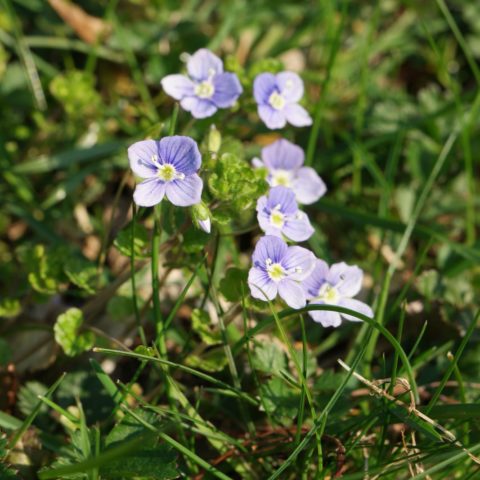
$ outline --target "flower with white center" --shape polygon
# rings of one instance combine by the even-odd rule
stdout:
[[[254,298],[265,301],[274,299],[278,295],[292,308],[302,308],[306,303],[305,291],[302,286],[302,282],[311,272],[314,266],[315,258],[312,252],[304,248],[296,246],[289,247],[281,238],[268,235],[261,238],[258,242],[252,256],[253,265],[249,272],[248,282],[251,293]]]
[[[343,307],[355,311],[368,317],[373,317],[373,311],[367,304],[351,297],[358,295],[362,285],[363,275],[363,271],[356,266],[350,266],[343,262],[334,264],[329,268],[326,262],[317,258],[314,269],[309,277],[303,282],[303,286],[305,293],[310,305],[333,305]],[[323,310],[309,311],[309,314],[315,322],[321,323],[325,327],[336,327],[340,325],[342,317],[351,321],[360,321],[357,317],[347,314]]]
[[[307,240],[314,232],[307,215],[299,210],[295,197],[294,192],[290,189],[283,186],[276,186],[271,189],[268,195],[260,197],[257,203],[257,217],[260,227],[266,235],[283,236],[292,241],[299,242]]]
[[[252,162],[254,167],[264,167],[268,169],[268,174],[267,181],[273,187],[280,185],[292,189],[295,194],[297,201],[302,204],[311,204],[315,202],[326,193],[326,185],[313,168],[303,166],[305,156],[303,150],[298,146],[284,139],[280,139],[262,149],[261,160],[255,157]]]
[[[220,108],[229,108],[234,104],[242,92],[242,88],[236,74],[223,71],[223,63],[217,56],[207,49],[200,49],[188,58],[187,65],[188,76],[177,74],[168,75],[162,79],[161,84],[166,93],[178,101],[184,110],[191,112],[192,116],[199,119],[212,116]]]
[[[193,139],[183,136],[169,136],[158,141],[152,140],[146,140],[137,142],[129,147],[128,152],[130,167],[137,176],[146,180],[137,185],[134,194],[134,200],[137,205],[147,207],[155,205],[162,201],[164,195],[173,204],[177,206],[190,206],[200,202],[203,183],[197,172],[201,165],[201,156],[197,144]]]
[[[254,96],[258,106],[258,112],[260,117],[269,129],[275,129],[283,128],[287,122],[297,127],[308,126],[312,124],[312,119],[304,108],[298,104],[303,95],[304,91],[303,81],[296,73],[285,71],[275,75],[271,73],[263,73],[258,75],[254,81]]]

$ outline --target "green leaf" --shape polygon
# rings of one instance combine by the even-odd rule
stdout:
[[[91,294],[95,293],[97,278],[97,268],[95,264],[81,257],[74,257],[67,258],[64,268],[65,273],[71,282],[88,293]]]
[[[207,312],[199,309],[194,309],[191,316],[192,324],[192,329],[199,335],[203,342],[209,345],[213,345],[221,343],[221,335],[219,330],[214,328],[211,321],[210,317]]]
[[[275,377],[264,383],[262,383],[260,388],[262,393],[264,407],[270,414],[274,414],[280,417],[280,421],[285,423],[290,424],[297,414],[298,406],[299,405],[298,396],[282,379]]]
[[[163,445],[152,445],[154,442],[147,447],[134,451],[107,463],[101,467],[101,471],[102,477],[116,479],[124,478],[128,479],[134,477],[145,477],[158,480],[163,480],[177,478],[178,474],[176,467],[176,454],[170,447]],[[107,448],[121,445],[147,432],[146,428],[132,415],[126,414],[124,418],[112,429],[105,440],[105,444]],[[155,413],[136,410],[135,414],[147,423],[152,424],[158,423],[157,422]]]
[[[38,405],[38,396],[40,395],[45,396],[47,391],[48,390],[46,386],[39,382],[34,381],[30,381],[25,383],[20,389],[19,394],[19,401],[18,405],[21,412],[26,416],[30,415]],[[49,408],[45,405],[42,405],[39,410],[39,415],[47,412]]]
[[[252,361],[253,367],[258,370],[268,373],[277,373],[286,367],[286,359],[285,354],[277,344],[273,342],[264,342],[256,344]]]
[[[208,350],[204,352],[200,355],[189,355],[186,359],[186,364],[193,368],[198,368],[205,371],[212,372],[219,372],[223,370],[227,364],[227,358],[224,351],[223,347],[218,348],[213,348]]]
[[[91,332],[79,333],[79,330],[83,323],[83,315],[82,311],[76,308],[71,308],[58,317],[54,327],[55,341],[61,346],[67,356],[72,356],[72,357],[92,348],[95,341],[95,335]]]
[[[38,244],[32,248],[24,244],[18,251],[19,256],[23,264],[28,270],[28,278],[29,282],[34,289],[40,293],[50,295],[60,291],[62,285],[66,280],[63,270],[64,263],[69,254],[68,250],[64,247],[58,247],[47,250],[44,245]]]
[[[182,247],[185,252],[193,254],[197,253],[202,252],[204,248],[210,239],[210,235],[206,233],[195,228],[189,228],[185,233],[183,237]]]
[[[19,300],[10,298],[2,298],[0,301],[0,317],[11,318],[16,317],[21,311],[21,305]]]
[[[136,258],[145,258],[149,257],[149,234],[147,229],[142,225],[136,222],[134,231],[135,235],[133,243],[134,254]],[[128,257],[132,257],[132,221],[125,228],[121,230],[114,241],[114,246],[124,255]]]
[[[246,285],[248,274],[246,270],[239,269],[234,267],[227,270],[224,278],[220,282],[219,288],[224,297],[229,301],[233,302],[241,300],[242,296],[242,285]]]

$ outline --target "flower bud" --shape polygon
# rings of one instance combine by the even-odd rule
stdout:
[[[208,151],[214,154],[218,153],[219,150],[221,146],[222,140],[222,138],[220,132],[216,129],[215,125],[212,125],[208,136]]]
[[[206,205],[202,202],[192,206],[191,211],[193,221],[196,226],[201,229],[207,233],[210,233],[211,229],[211,215],[210,211]]]

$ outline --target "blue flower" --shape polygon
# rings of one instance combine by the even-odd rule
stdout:
[[[312,120],[306,110],[298,104],[303,95],[304,91],[303,81],[296,73],[290,72],[282,72],[275,75],[271,73],[263,73],[258,75],[254,81],[254,96],[258,106],[258,113],[260,117],[269,129],[276,129],[283,128],[287,122],[297,127],[308,126],[312,124]]]
[[[325,261],[317,259],[312,273],[303,283],[303,287],[307,298],[310,304],[327,305],[334,305],[347,308],[362,314],[368,317],[373,317],[373,311],[369,306],[362,302],[353,298],[359,293],[362,285],[363,275],[363,271],[356,266],[350,266],[343,262],[334,264],[329,268]],[[321,323],[325,327],[338,327],[341,323],[341,317],[351,321],[359,321],[359,319],[351,315],[330,311],[310,311],[309,314],[315,322]]]
[[[272,188],[267,196],[260,197],[257,203],[257,219],[262,230],[268,235],[272,235],[280,237],[283,235],[289,240],[299,242],[307,240],[314,232],[307,215],[299,210],[293,191],[283,186],[278,186]]]
[[[167,94],[179,101],[184,110],[191,112],[192,116],[199,119],[212,116],[220,108],[228,108],[232,106],[242,92],[242,88],[235,73],[223,73],[223,63],[219,58],[207,49],[200,49],[188,58],[187,65],[188,76],[177,74],[169,75],[163,78],[161,82],[163,88]]]
[[[315,264],[315,258],[312,252],[304,248],[296,246],[288,246],[283,240],[275,236],[268,235],[261,238],[258,242],[252,256],[253,265],[249,272],[248,283],[253,297],[263,301],[272,300],[278,295],[291,307],[297,309],[306,306],[306,297],[301,282],[309,276]]]
[[[292,189],[298,202],[304,204],[311,204],[315,202],[326,193],[326,185],[313,168],[309,167],[303,167],[304,159],[304,152],[300,147],[284,139],[280,139],[267,146],[262,149],[262,160],[257,158],[253,159],[253,163],[254,167],[266,167],[269,172],[267,179],[268,183],[273,187],[280,185]]]
[[[200,202],[203,185],[202,179],[196,173],[201,165],[201,156],[196,142],[191,138],[184,136],[165,137],[158,141],[150,140],[139,141],[129,147],[128,152],[130,167],[137,176],[146,180],[137,185],[134,194],[134,200],[137,205],[147,207],[155,205],[162,201],[164,195],[173,204],[177,206],[190,206]]]

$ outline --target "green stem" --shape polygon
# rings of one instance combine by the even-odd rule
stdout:
[[[136,223],[137,211],[135,203],[132,203],[132,215],[131,238],[131,255],[130,259],[131,277],[132,299],[135,317],[139,334],[143,345],[147,344],[144,330],[141,321],[140,310],[139,312],[136,286],[135,269],[135,227]]]

